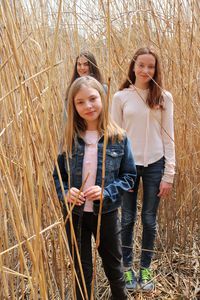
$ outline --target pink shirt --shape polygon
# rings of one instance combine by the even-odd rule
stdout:
[[[84,139],[85,143],[85,152],[83,161],[83,165],[82,180],[84,181],[88,174],[89,172],[89,176],[83,188],[83,192],[88,188],[94,185],[95,185],[96,181],[97,165],[97,146],[99,138],[99,134],[98,131],[91,131],[87,130],[85,133]],[[89,212],[93,212],[93,201],[91,201],[86,199],[85,205],[84,207],[84,211]]]

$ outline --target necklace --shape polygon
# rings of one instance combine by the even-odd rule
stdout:
[[[86,142],[85,140],[85,144],[88,146],[91,145],[97,145],[98,141],[98,140],[95,142],[88,141]]]
[[[87,131],[85,132],[84,141],[86,145],[97,145],[99,139],[99,135],[98,131]]]

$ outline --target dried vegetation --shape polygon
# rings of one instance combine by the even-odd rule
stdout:
[[[177,164],[177,172],[173,195],[168,199],[163,200],[160,207],[158,236],[153,266],[157,288],[154,294],[146,296],[139,293],[130,296],[131,299],[200,299],[200,204],[200,96],[200,25],[199,21],[200,5],[198,0],[128,1],[96,1],[92,0],[74,1],[27,0],[15,1],[2,0],[0,4],[0,226],[0,299],[65,299],[66,288],[69,287],[69,295],[73,290],[73,267],[68,251],[68,246],[59,206],[52,178],[52,171],[57,154],[62,121],[64,91],[72,73],[74,59],[81,49],[88,49],[95,54],[105,79],[111,78],[111,94],[116,91],[127,71],[127,65],[137,47],[153,44],[162,59],[165,87],[173,93],[175,104],[175,133]],[[109,289],[98,258],[95,291],[97,299],[109,299]],[[139,217],[135,238],[135,248],[137,255],[134,262],[137,268],[139,259],[141,232]]]

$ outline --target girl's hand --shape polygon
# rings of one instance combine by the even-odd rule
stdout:
[[[94,185],[96,186],[92,186],[85,190],[84,193],[85,198],[88,200],[94,201],[95,200],[100,200],[101,194],[101,190],[102,190],[100,186]]]
[[[72,203],[76,203],[74,204],[79,206],[82,205],[85,201],[84,193],[82,192],[80,192],[80,190],[76,188],[72,187],[68,192],[66,196],[67,198],[67,202]]]
[[[164,182],[166,181],[161,181],[159,189],[158,197],[164,197],[168,196],[172,189],[172,185],[173,187],[172,183]]]

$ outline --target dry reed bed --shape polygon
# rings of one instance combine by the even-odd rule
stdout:
[[[200,9],[198,1],[129,1],[125,4],[120,1],[84,1],[80,2],[62,1],[13,1],[3,0],[0,5],[0,159],[0,295],[0,299],[64,299],[66,287],[71,284],[71,273],[69,269],[69,256],[63,222],[52,179],[52,172],[58,149],[62,120],[64,92],[72,72],[74,58],[81,49],[88,49],[95,53],[106,82],[111,76],[111,95],[115,92],[127,71],[127,66],[136,48],[145,45],[153,45],[162,59],[165,87],[173,93],[175,104],[175,131],[177,162],[177,173],[173,196],[161,202],[157,244],[153,266],[158,284],[154,295],[149,295],[150,299],[198,299],[200,291],[200,273],[199,269],[200,257],[200,211],[199,202],[200,168],[200,103],[199,98],[200,76],[200,38],[199,34],[200,26],[198,19]],[[97,264],[97,280],[96,291],[97,299],[106,299],[110,296],[108,287],[98,259]],[[139,252],[141,235],[140,218],[138,218],[135,248]],[[137,293],[134,299],[146,299],[147,297]],[[136,256],[136,266],[140,257]]]

